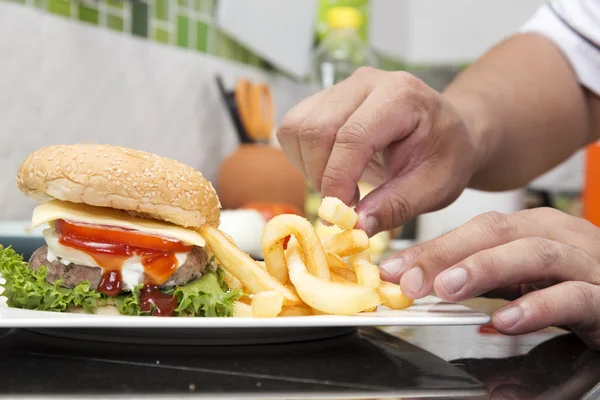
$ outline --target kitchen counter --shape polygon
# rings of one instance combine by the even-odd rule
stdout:
[[[587,394],[589,399],[600,398],[600,388],[596,394],[591,391],[600,379],[600,353],[588,349],[576,336],[557,329],[550,329],[534,334],[512,337],[500,335],[489,326],[466,326],[462,327],[437,327],[364,329],[332,339],[302,343],[278,345],[209,347],[128,345],[64,339],[25,330],[0,330],[0,397],[41,395],[58,397],[92,395],[107,397],[123,396],[129,398],[136,396],[166,397],[293,398],[449,398],[578,399]],[[487,300],[479,300],[468,305],[488,312],[499,305]]]

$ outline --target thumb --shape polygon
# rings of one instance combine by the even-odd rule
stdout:
[[[438,168],[423,165],[403,175],[398,176],[384,183],[368,194],[358,203],[356,210],[359,216],[358,229],[365,230],[370,237],[382,231],[389,230],[399,227],[420,214],[437,210],[448,205],[457,198],[460,192],[448,196],[446,190],[453,185],[448,185],[448,180],[443,178],[446,174],[437,170]]]

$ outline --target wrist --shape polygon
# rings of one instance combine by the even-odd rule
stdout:
[[[454,108],[459,117],[461,118],[473,150],[474,150],[469,187],[480,186],[478,183],[482,178],[482,174],[489,164],[494,145],[490,125],[485,117],[486,113],[484,112],[483,99],[472,98],[474,97],[466,98],[464,96],[456,95],[449,90],[444,96]]]

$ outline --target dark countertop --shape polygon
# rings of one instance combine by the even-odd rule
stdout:
[[[501,336],[490,327],[467,326],[463,327],[433,327],[378,329],[365,329],[336,338],[295,344],[216,347],[118,345],[56,338],[24,330],[0,330],[0,398],[28,395],[81,396],[87,395],[112,396],[191,397],[268,398],[395,398],[554,399],[600,398],[600,387],[596,394],[590,393],[600,378],[600,353],[588,349],[576,336],[557,329],[549,329],[535,334],[513,337]],[[482,300],[468,305],[489,313],[498,304]]]

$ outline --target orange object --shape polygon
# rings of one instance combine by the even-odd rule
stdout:
[[[237,209],[250,202],[271,202],[291,204],[302,211],[304,207],[304,193],[305,181],[303,176],[292,164],[281,149],[260,145],[249,145],[242,145],[231,154],[221,163],[216,182],[217,190],[223,209]]]
[[[588,146],[585,155],[585,184],[583,196],[583,214],[585,219],[600,227],[600,140]]]
[[[235,98],[241,122],[250,139],[258,141],[268,141],[271,135],[273,129],[275,117],[274,112],[274,104],[270,88],[265,84],[261,83],[255,84],[246,79],[239,79],[236,85],[235,92]]]

